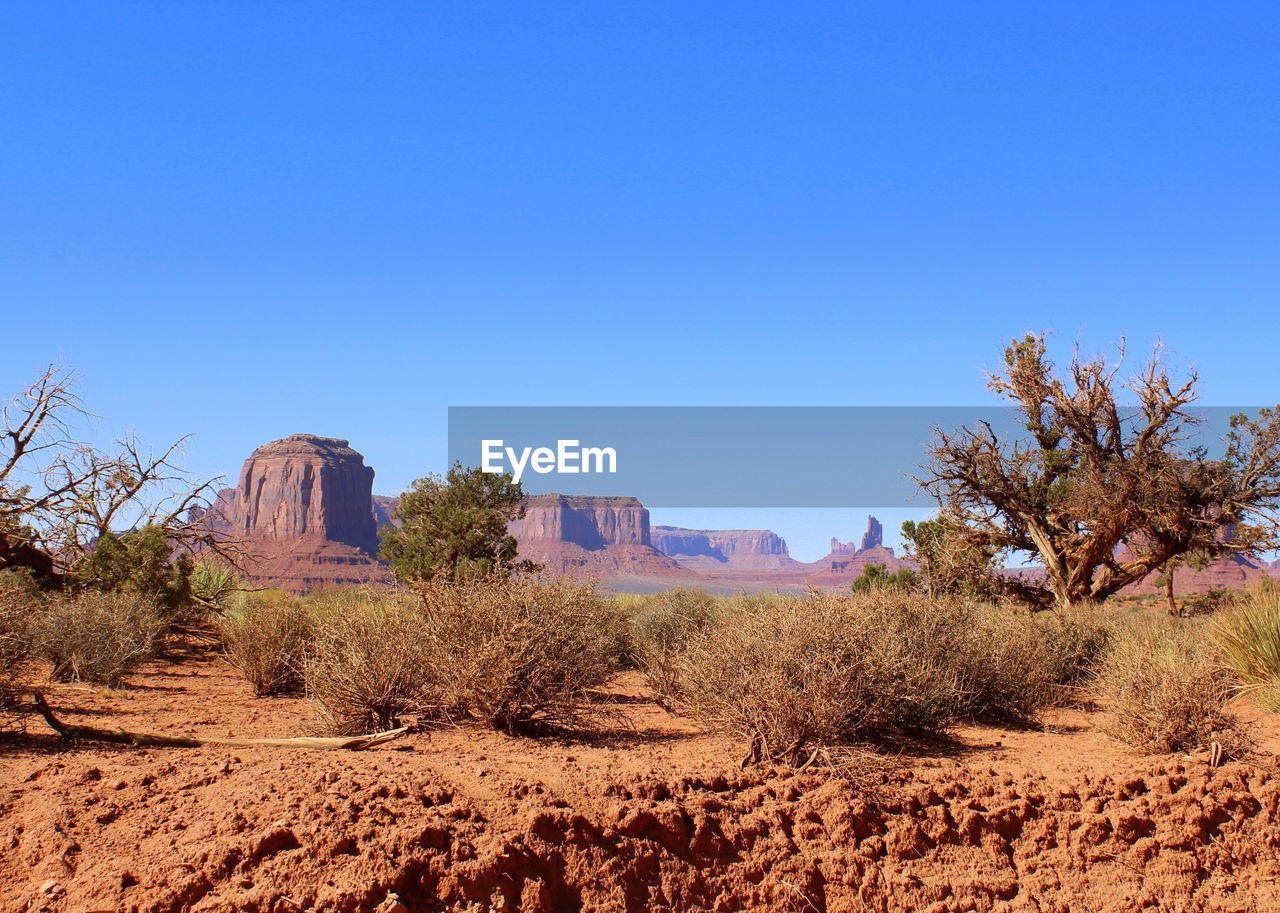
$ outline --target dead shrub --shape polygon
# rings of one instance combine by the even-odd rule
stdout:
[[[312,609],[316,615],[311,644],[304,666],[306,690],[334,733],[355,736],[399,726],[409,714],[432,715],[437,707],[435,680],[431,669],[427,639],[421,615],[400,599],[353,596]]]
[[[20,705],[26,671],[34,651],[31,619],[38,610],[39,592],[29,575],[3,569],[0,573],[0,730],[16,725],[22,718]]]
[[[1034,615],[1001,606],[955,602],[935,604],[921,613],[941,618],[930,644],[919,644],[918,649],[934,651],[935,662],[951,665],[960,686],[959,714],[966,719],[1012,723],[1033,723],[1045,709],[1058,701],[1061,693],[1058,684],[1064,662],[1047,636],[1049,626]],[[916,622],[927,629],[927,622]]]
[[[668,591],[647,596],[632,614],[632,623],[637,641],[642,644],[665,648],[677,645],[687,640],[690,634],[706,626],[714,618],[716,598],[701,590],[685,588],[676,588]]]
[[[1237,719],[1226,707],[1232,696],[1231,675],[1222,668],[1198,626],[1186,621],[1148,619],[1118,636],[1098,669],[1095,688],[1108,713],[1100,727],[1106,734],[1136,749],[1151,753],[1171,753],[1209,747],[1215,741],[1230,753],[1238,753],[1248,744]]]
[[[285,595],[281,598],[255,596],[249,599],[241,610],[229,613],[220,626],[227,660],[245,677],[258,697],[301,692],[304,684],[304,664],[307,651],[314,637],[316,625],[312,613],[299,601]]]
[[[748,739],[762,756],[795,760],[812,748],[878,740],[915,730],[943,731],[960,719],[1033,720],[1058,697],[1057,684],[1064,662],[1033,615],[956,599],[933,600],[906,593],[880,592],[860,595],[831,594],[736,601],[722,607],[711,622],[665,658],[672,682],[655,681],[655,687],[676,706],[713,727]]]
[[[932,655],[913,655],[892,610],[901,597],[823,595],[743,603],[722,614],[692,640],[676,661],[681,707],[712,728],[726,731],[750,741],[757,757],[797,761],[812,747],[845,744],[911,728],[944,728],[954,716],[960,696],[958,679],[950,670],[933,662]]]
[[[39,653],[52,664],[50,677],[56,681],[78,681],[115,686],[128,671],[155,654],[167,625],[165,614],[154,599],[138,594],[87,590],[78,594],[56,596],[46,601],[33,623],[33,641]]]
[[[715,618],[717,600],[704,591],[680,588],[647,597],[642,606],[631,618],[634,662],[642,671],[660,703],[669,705],[679,701],[679,677],[676,661],[692,637],[706,629]]]
[[[1112,640],[1116,622],[1098,606],[1087,606],[1082,608],[1062,609],[1037,613],[1033,616],[1053,667],[1051,673],[1054,684],[1067,688],[1072,688],[1087,680],[1093,675]]]
[[[907,631],[915,630],[913,649],[933,652],[936,662],[950,664],[957,675],[961,688],[960,714],[972,720],[1034,724],[1048,707],[1076,701],[1077,684],[1092,672],[1110,639],[1110,626],[1093,612],[1072,610],[1066,611],[1029,612],[1001,605],[952,599],[931,603],[918,600],[905,606]]]
[[[519,577],[427,585],[419,591],[442,703],[451,714],[475,719],[507,733],[525,733],[580,728],[598,722],[605,713],[591,693],[607,682],[618,669],[618,641],[625,636],[625,622],[612,601],[599,597],[592,582],[569,577],[542,579]]]

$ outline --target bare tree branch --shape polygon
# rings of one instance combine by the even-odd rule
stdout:
[[[52,363],[38,379],[0,412],[0,542],[0,566],[19,549],[34,550],[45,555],[64,573],[85,559],[104,536],[152,525],[162,528],[175,551],[215,555],[240,568],[239,544],[201,519],[214,501],[218,480],[196,481],[177,464],[188,437],[156,453],[148,449],[132,434],[119,438],[111,450],[102,450],[80,439],[75,429],[90,416],[75,391],[79,378],[72,372]]]

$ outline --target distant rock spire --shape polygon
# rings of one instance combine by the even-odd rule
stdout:
[[[868,522],[867,529],[864,534],[861,541],[860,551],[864,551],[879,546],[883,545],[883,528],[881,523],[873,516],[868,516]]]

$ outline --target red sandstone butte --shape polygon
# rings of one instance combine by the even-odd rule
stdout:
[[[243,565],[247,577],[256,584],[302,593],[322,586],[390,582],[388,569],[376,559],[378,542],[372,491],[374,472],[347,440],[307,434],[296,434],[261,446],[245,462],[236,488],[222,491],[209,513],[209,524],[241,543],[248,556]]]
[[[728,568],[758,570],[791,569],[800,564],[789,555],[786,541],[771,530],[704,530],[667,526],[654,526],[651,531],[651,539],[655,547],[687,568],[712,572]]]
[[[519,543],[519,557],[541,564],[551,573],[582,573],[609,579],[637,577],[680,581],[696,576],[651,545],[649,513],[637,498],[620,496],[596,497],[543,494],[526,498],[524,517],[511,522],[509,529]]]

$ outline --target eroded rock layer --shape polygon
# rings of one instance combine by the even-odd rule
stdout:
[[[296,434],[261,446],[244,462],[228,520],[235,535],[252,538],[277,539],[316,538],[348,544],[370,552],[376,551],[377,539],[372,507],[374,469],[365,465],[361,454],[350,447],[348,440],[305,434]]]
[[[591,497],[548,494],[528,497],[524,518],[511,522],[510,529],[518,541],[520,557],[541,564],[552,573],[578,572],[605,578],[634,577],[680,580],[689,576],[689,572],[652,546],[649,512],[635,497]]]
[[[221,491],[205,522],[235,541],[244,554],[243,570],[253,584],[304,593],[323,586],[390,582],[388,569],[376,559],[378,544],[372,489],[374,472],[347,440],[307,434],[295,434],[257,448],[243,464],[237,488]]]
[[[790,557],[785,540],[770,530],[704,530],[667,526],[656,526],[651,529],[651,539],[655,548],[676,560],[685,567],[713,570],[726,567],[740,568],[771,569],[796,566],[797,562]]]

